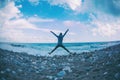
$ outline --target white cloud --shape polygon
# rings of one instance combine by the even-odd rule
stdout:
[[[48,36],[49,37],[46,37],[42,34],[43,35],[39,34],[39,36],[33,33],[29,33],[22,31],[24,30],[11,28],[9,29],[5,29],[5,27],[4,30],[2,30],[4,29],[0,30],[1,35],[0,33],[0,41],[3,42],[3,41],[6,42],[29,42],[27,43],[34,42],[44,42],[53,41],[53,39]]]
[[[83,23],[82,23],[79,21],[78,21],[67,20],[63,22],[64,25],[70,27],[75,27],[84,26]]]
[[[30,22],[34,22],[32,23],[37,22],[53,22],[55,20],[53,19],[45,19],[34,16],[35,17],[32,17],[28,18],[29,23]]]
[[[52,5],[58,5],[65,8],[69,8],[74,11],[75,10],[81,7],[82,3],[82,0],[48,0],[48,2]]]
[[[37,30],[39,30],[44,32],[48,32],[51,30],[43,28],[39,28],[34,24],[33,24],[28,20],[24,18],[23,17],[21,14],[21,13],[17,6],[16,7],[14,2],[9,2],[4,8],[0,9],[0,41],[19,42],[36,42],[45,41],[43,40],[45,37],[45,40],[52,40],[50,39],[46,39],[45,36],[41,36],[44,34],[41,35],[41,33],[39,36],[33,33],[28,33],[23,30],[25,30],[29,29],[33,31],[33,32]],[[44,19],[46,20],[39,18],[41,19],[37,18],[38,19],[34,18],[36,19],[31,18],[33,19],[30,18],[32,22],[36,22],[37,21],[41,22],[54,21],[51,19]]]
[[[19,7],[16,7],[14,2],[9,2],[5,7],[0,10],[0,24],[1,24],[3,28],[27,28],[36,29],[35,26],[30,23],[25,19],[20,17],[22,17],[22,15],[19,9],[17,8]]]
[[[64,33],[64,31],[52,29],[48,29],[40,28],[39,30],[46,32],[49,32],[49,34],[51,30],[52,31],[56,33],[57,34],[62,33],[60,32]],[[75,35],[77,33],[71,32],[67,33],[70,35]]]
[[[93,29],[92,32],[93,30],[93,35],[98,35],[96,34],[103,36],[111,36],[116,34],[117,30],[118,29],[111,26],[109,25],[111,24],[107,24],[101,23],[100,22],[98,23],[97,24],[98,27]]]
[[[14,2],[10,2],[10,3],[5,6],[5,7],[0,10],[0,24],[2,24],[6,21],[13,18],[19,18],[20,16],[20,12],[18,8],[13,6],[15,5]]]
[[[40,1],[41,0],[29,0],[29,2],[33,5],[39,5]]]
[[[0,10],[0,25],[1,23],[0,32],[0,41],[14,41],[12,42],[16,41],[14,42],[26,40],[27,38],[26,34],[24,34],[24,32],[22,30],[23,28],[36,29],[34,26],[35,25],[33,25],[23,18],[20,17],[22,16],[20,10],[19,11],[18,7],[16,7],[14,2],[9,2],[5,7]]]
[[[18,5],[17,8],[22,8],[22,5]]]
[[[12,42],[20,41],[22,37],[23,41],[24,40],[23,35],[24,37],[24,33],[20,30],[12,29],[13,28],[8,29],[4,28],[0,30],[0,34],[1,32],[0,37],[0,41],[4,41],[3,40],[6,42],[7,41],[11,41],[9,42],[14,41]]]
[[[25,19],[19,18],[20,19],[11,20],[7,21],[3,24],[4,28],[11,28],[24,29],[32,29],[37,30],[38,28],[34,25],[30,23]]]
[[[98,14],[98,17],[97,18],[93,18],[93,21],[91,22],[92,26],[94,26],[93,30],[92,28],[93,35],[98,35],[106,37],[111,37],[119,34],[120,32],[120,25],[119,27],[120,23],[120,18],[119,17],[115,17],[110,15],[103,14],[102,13]],[[100,15],[102,14],[102,16]]]
[[[79,29],[78,30],[80,29],[84,31],[85,33],[86,31],[91,29],[91,25],[90,27],[89,23],[77,21],[71,20],[67,20],[63,22],[64,25],[72,29],[75,28],[75,30]]]

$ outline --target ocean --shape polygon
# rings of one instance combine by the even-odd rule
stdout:
[[[2,49],[11,51],[16,52],[20,52],[20,53],[22,52],[33,55],[38,56],[49,56],[48,53],[56,46],[56,43],[0,43],[0,48]],[[64,43],[64,45],[68,50],[72,52],[77,52],[75,53],[79,54],[83,52],[88,52],[101,49],[114,45],[119,44],[120,42],[85,42],[81,43]],[[68,53],[63,49],[61,47],[59,48],[54,52],[50,55],[50,56],[59,55],[66,55],[70,54]]]

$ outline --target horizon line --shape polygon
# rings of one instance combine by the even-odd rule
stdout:
[[[120,40],[114,40],[110,41],[83,41],[79,42],[81,41],[77,42],[63,42],[63,44],[66,43],[64,44],[69,43],[89,43],[102,42],[120,42]],[[0,42],[1,43],[54,43],[52,44],[57,43],[57,41],[55,42]]]

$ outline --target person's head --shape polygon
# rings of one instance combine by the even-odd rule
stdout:
[[[62,36],[62,33],[60,33],[59,36]]]

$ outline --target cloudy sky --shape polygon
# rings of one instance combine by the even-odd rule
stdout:
[[[66,42],[85,42],[104,41],[111,41],[120,40],[120,0],[0,0],[0,42],[56,42],[57,39],[50,32],[51,30],[58,34],[60,33],[58,32],[63,32],[67,29],[69,29],[69,31],[64,40]]]

